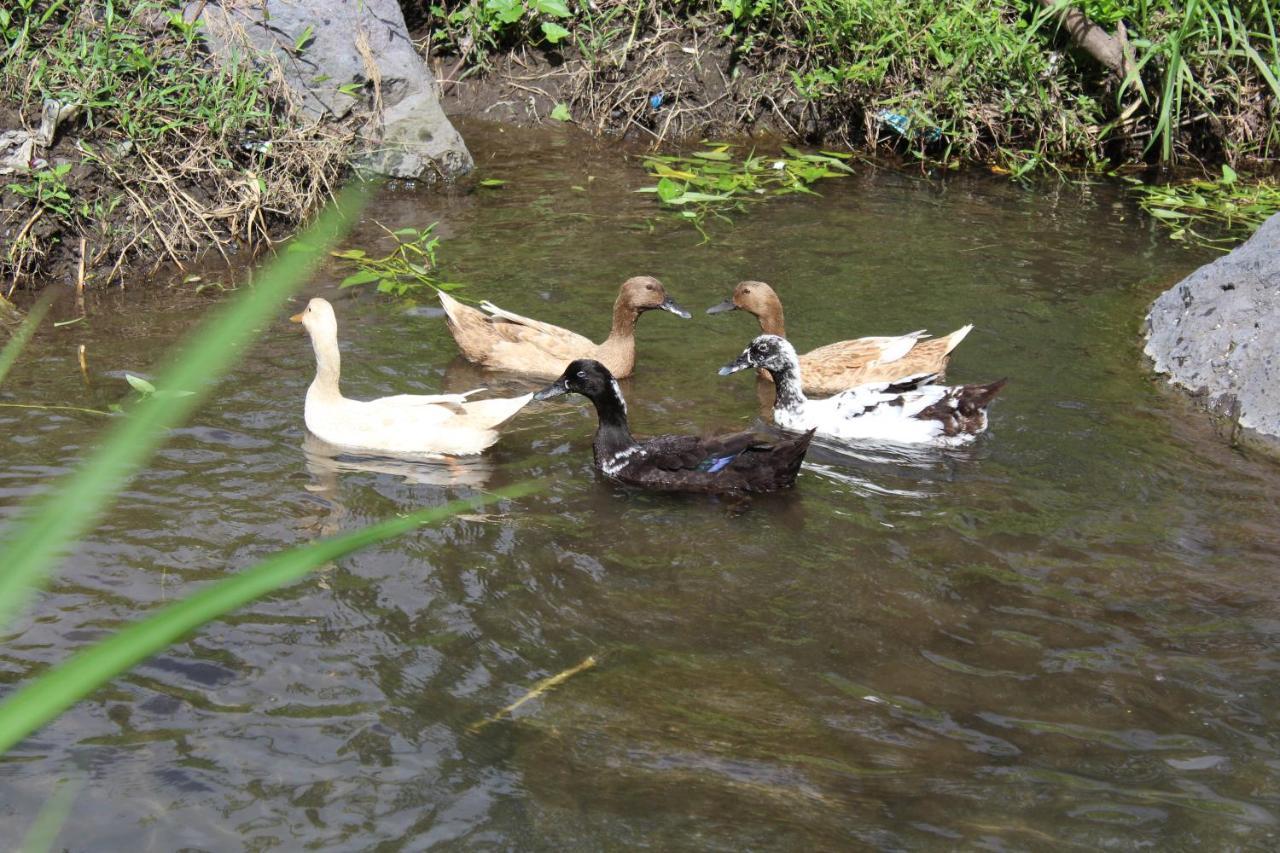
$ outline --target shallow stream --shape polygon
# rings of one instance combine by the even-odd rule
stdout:
[[[752,377],[715,375],[756,333],[750,316],[703,314],[743,277],[774,284],[800,350],[846,337],[977,325],[953,357],[951,381],[1011,380],[991,411],[992,430],[969,448],[934,452],[815,449],[794,492],[749,503],[631,493],[598,479],[589,465],[593,416],[581,397],[530,406],[482,461],[438,466],[329,457],[305,438],[301,405],[314,365],[305,337],[282,316],[184,429],[179,429],[64,566],[53,586],[0,639],[4,691],[87,643],[277,549],[504,484],[536,479],[543,491],[359,553],[215,624],[117,680],[0,760],[0,838],[17,839],[64,778],[82,782],[57,846],[74,850],[403,849],[920,849],[1273,848],[1280,844],[1280,466],[1230,449],[1190,405],[1152,378],[1139,350],[1140,318],[1153,296],[1211,256],[1174,245],[1113,186],[1022,186],[997,177],[915,178],[868,167],[812,196],[783,199],[711,229],[712,241],[654,214],[638,163],[572,132],[463,127],[485,176],[508,184],[452,197],[388,188],[347,245],[385,245],[373,218],[392,229],[438,222],[446,271],[468,294],[602,339],[619,282],[636,273],[657,275],[694,319],[652,311],[639,322],[639,370],[624,386],[636,432],[733,430],[758,422]],[[0,393],[0,401],[102,409],[128,395],[124,372],[148,375],[204,311],[216,291],[157,290],[142,284],[90,300],[88,319],[39,334]],[[438,311],[335,287],[347,270],[330,267],[304,291],[336,303],[346,392],[356,397],[487,385],[504,393],[536,386],[461,364]],[[93,448],[105,418],[82,412],[0,407],[0,512],[6,514]],[[594,657],[596,663],[496,722],[483,723],[539,682]],[[77,345],[87,346],[89,383],[76,367]]]

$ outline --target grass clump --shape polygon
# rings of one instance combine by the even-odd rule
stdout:
[[[569,34],[553,41],[534,25],[536,3],[511,20],[492,15],[495,0],[445,1],[426,16],[437,49],[454,50],[473,72],[500,68],[503,50],[519,55],[520,96],[526,98],[532,82],[547,94],[548,104],[564,100],[581,123],[600,131],[635,132],[662,141],[767,128],[806,142],[888,149],[932,163],[982,162],[1022,171],[1041,166],[1099,166],[1135,162],[1234,162],[1280,158],[1280,43],[1273,0],[1086,0],[1048,4],[997,0],[604,0],[573,6],[555,22]],[[1121,74],[1076,44],[1058,17],[1067,8],[1083,11],[1124,46],[1129,70]],[[527,68],[530,53],[546,57],[545,66]]]
[[[164,5],[146,0],[119,0],[87,4],[14,0],[0,14],[0,117],[30,129],[40,124],[42,112],[63,111],[51,145],[34,149],[31,170],[0,178],[0,227],[15,235],[0,258],[0,272],[12,280],[57,273],[79,259],[81,236],[89,267],[109,263],[113,272],[132,257],[179,259],[211,246],[227,254],[234,245],[267,242],[274,223],[294,224],[321,203],[342,162],[342,142],[300,125],[280,86],[249,57],[217,66],[202,49],[198,28]]]
[[[782,154],[772,156],[758,155],[753,151],[740,159],[736,159],[733,144],[707,141],[702,149],[685,156],[652,155],[645,157],[644,164],[649,176],[658,180],[655,185],[639,188],[637,192],[655,194],[662,207],[676,210],[680,217],[690,222],[706,237],[704,223],[710,215],[728,221],[728,212],[745,210],[747,205],[778,196],[799,193],[814,194],[809,185],[823,179],[843,177],[853,172],[846,162],[852,155],[831,152],[805,153],[789,146],[782,146]]]
[[[1223,164],[1221,178],[1213,180],[1203,179],[1160,185],[1136,185],[1140,206],[1170,230],[1172,238],[1202,245],[1228,248],[1251,234],[1269,217],[1280,212],[1280,184],[1274,180],[1243,181],[1234,170]]]

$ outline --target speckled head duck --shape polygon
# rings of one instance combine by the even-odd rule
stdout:
[[[987,406],[1006,383],[1004,379],[984,385],[947,386],[935,384],[937,373],[922,373],[892,382],[865,383],[822,400],[808,400],[802,388],[802,372],[793,347],[783,338],[773,335],[760,335],[736,359],[719,369],[722,376],[750,368],[767,369],[778,387],[773,415],[778,426],[798,430],[814,430],[830,438],[885,441],[898,443],[952,445],[968,441],[988,427]]]
[[[544,400],[569,393],[581,394],[591,400],[597,410],[598,426],[593,442],[594,467],[609,478],[632,486],[665,491],[717,493],[768,492],[793,486],[813,433],[781,441],[767,440],[748,432],[706,438],[686,435],[666,435],[638,441],[630,432],[626,404],[616,380],[605,366],[594,360],[583,359],[572,362],[555,382],[534,394],[534,400]]]
[[[828,396],[863,383],[898,380],[923,373],[940,373],[945,370],[950,353],[972,330],[972,325],[966,325],[941,338],[930,338],[923,329],[903,335],[864,337],[829,344],[798,356],[805,392],[817,396]],[[757,317],[761,333],[786,337],[784,314],[781,301],[771,286],[761,281],[747,280],[738,283],[729,299],[707,309],[708,315],[741,310]]]

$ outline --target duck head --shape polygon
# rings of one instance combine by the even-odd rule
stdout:
[[[310,300],[305,309],[289,318],[291,322],[300,323],[314,339],[322,339],[328,334],[336,338],[337,330],[337,323],[335,314],[331,304],[326,299],[316,297]]]
[[[725,376],[749,368],[764,368],[776,375],[785,372],[794,371],[798,364],[798,358],[792,345],[785,339],[775,335],[760,335],[733,361],[719,369],[719,374]]]
[[[663,285],[658,279],[650,276],[638,276],[627,279],[621,286],[616,306],[630,306],[637,314],[648,310],[659,309],[667,311],[685,319],[690,318],[690,313],[684,309],[667,294]]]
[[[707,309],[705,313],[712,314],[724,313],[735,310],[744,310],[760,319],[762,327],[771,326],[778,329],[783,328],[783,313],[781,303],[775,292],[767,283],[753,280],[745,280],[738,283],[730,298]]]
[[[570,393],[581,394],[598,404],[603,401],[615,399],[625,409],[625,403],[618,385],[610,371],[600,362],[590,359],[581,359],[571,362],[558,379],[550,385],[533,394],[533,400],[544,400]]]

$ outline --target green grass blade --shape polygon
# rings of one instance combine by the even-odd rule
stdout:
[[[0,755],[107,681],[210,621],[312,571],[316,567],[358,549],[496,500],[517,497],[536,490],[531,483],[501,489],[475,499],[460,501],[398,517],[352,532],[276,554],[247,570],[213,584],[71,657],[36,678],[0,704]]]
[[[50,851],[69,815],[71,807],[83,784],[81,781],[63,782],[54,794],[41,809],[18,849],[19,853],[46,853]]]
[[[172,362],[160,372],[157,384],[160,388],[193,391],[192,396],[152,394],[135,407],[128,417],[119,419],[96,452],[71,475],[25,505],[0,542],[6,560],[0,570],[0,626],[22,606],[34,586],[48,574],[59,554],[92,525],[130,475],[148,459],[168,429],[182,422],[210,391],[214,380],[226,371],[253,337],[257,329],[304,279],[362,206],[366,192],[359,188],[347,192],[267,268],[254,287],[246,289],[218,310],[215,316],[200,328]]]
[[[0,351],[0,385],[5,378],[28,341],[51,306],[56,294],[56,290],[50,287],[31,309],[19,328]]]

